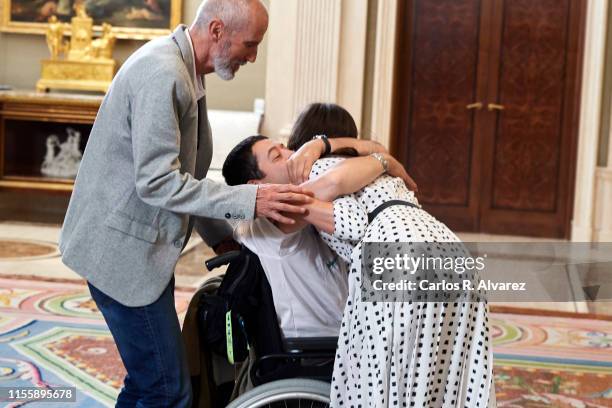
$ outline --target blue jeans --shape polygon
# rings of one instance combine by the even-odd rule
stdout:
[[[156,302],[142,307],[126,307],[88,283],[91,295],[102,313],[114,339],[127,372],[124,383],[117,400],[116,407],[133,407],[142,408],[147,407],[179,408],[191,406],[192,392],[185,351],[174,303],[174,277]]]

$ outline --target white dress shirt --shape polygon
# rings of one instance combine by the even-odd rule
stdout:
[[[245,221],[238,224],[234,232],[235,238],[257,254],[270,285],[272,292],[274,304],[284,338],[305,337],[333,337],[338,336],[348,291],[347,265],[326,246],[312,227],[307,227],[294,233],[286,234],[281,231],[266,218],[258,218],[252,221]]]

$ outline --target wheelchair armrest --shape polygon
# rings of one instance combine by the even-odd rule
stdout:
[[[335,351],[337,346],[338,337],[308,337],[304,338],[286,338],[284,341],[285,350],[289,353],[295,353],[319,351]]]
[[[205,261],[206,268],[210,271],[218,267],[229,264],[232,261],[236,259],[241,255],[241,251],[235,250],[237,251],[231,251],[221,255],[217,256]]]

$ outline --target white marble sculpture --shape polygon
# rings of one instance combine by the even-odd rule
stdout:
[[[75,178],[82,158],[82,153],[79,149],[81,133],[72,128],[67,128],[68,137],[66,141],[60,144],[58,136],[54,135],[50,135],[46,141],[47,149],[45,158],[41,167],[41,172],[44,176],[59,178]],[[59,153],[55,154],[57,149],[59,149]]]

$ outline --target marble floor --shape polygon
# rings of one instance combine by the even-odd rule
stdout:
[[[60,256],[57,246],[59,240],[60,226],[49,224],[39,224],[5,221],[0,223],[0,251],[0,276],[7,277],[33,277],[54,280],[82,280],[79,276],[61,262]],[[208,273],[204,266],[204,261],[214,256],[213,251],[195,233],[191,238],[181,257],[176,269],[176,283],[177,287],[197,288],[205,280]],[[47,247],[51,248],[44,254],[42,249]],[[10,249],[14,249],[14,253],[9,253]],[[31,253],[24,253],[29,249]]]

